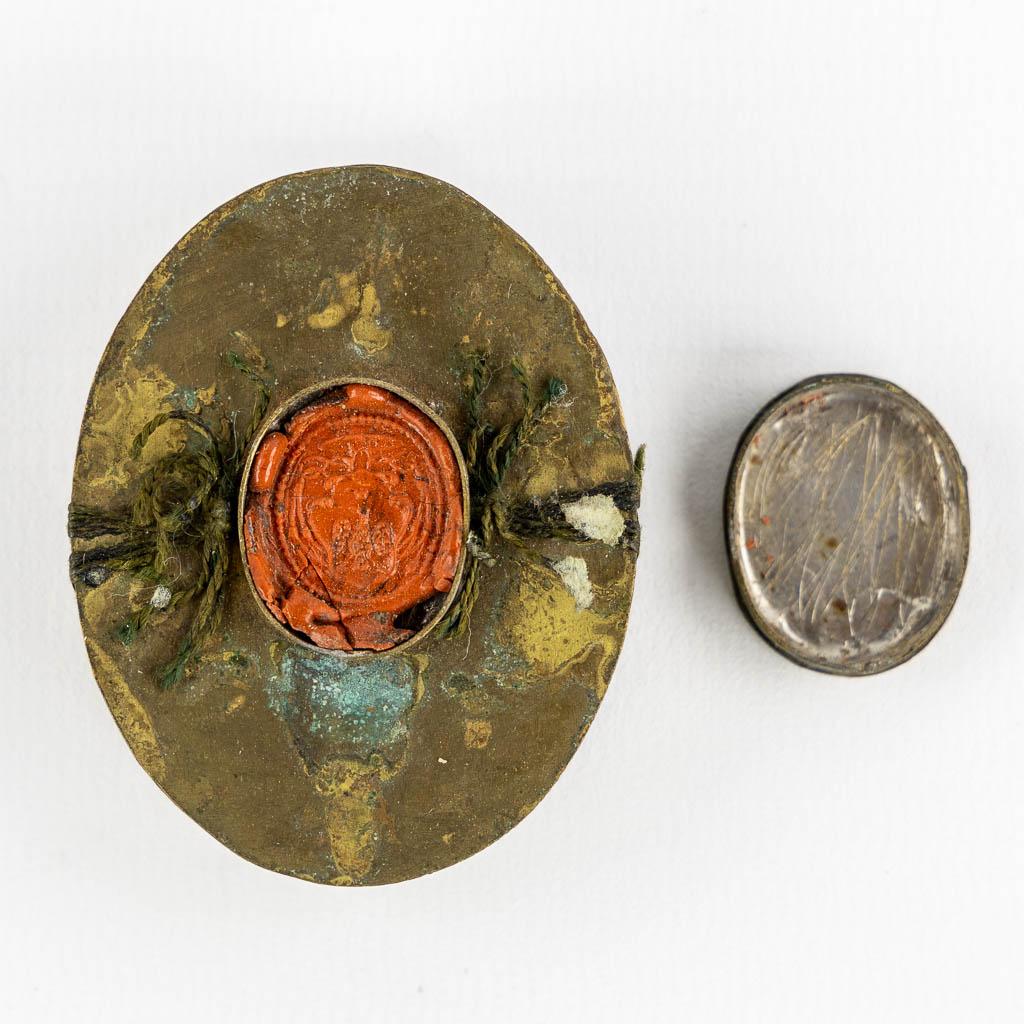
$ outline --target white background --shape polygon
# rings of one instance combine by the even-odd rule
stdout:
[[[9,1021],[829,1021],[1018,1021],[1024,1018],[1024,714],[1021,461],[1024,316],[1024,14],[1021,3],[755,0],[606,3],[140,3],[12,4],[0,35],[0,305],[3,353],[0,825],[0,1005]],[[484,853],[436,875],[381,890],[333,890],[279,877],[243,862],[205,834],[158,792],[124,745],[90,675],[66,571],[64,520],[80,418],[93,372],[115,323],[153,266],[192,223],[252,184],[295,170],[359,162],[391,163],[443,177],[475,196],[536,246],[580,306],[613,367],[633,440],[649,443],[644,542],[630,632],[611,690],[582,749],[553,791],[524,823]],[[972,554],[961,597],[948,623],[925,653],[891,673],[854,681],[811,674],[771,652],[741,617],[730,589],[718,517],[728,460],[742,427],[764,401],[803,376],[841,369],[892,378],[931,407],[953,437],[970,472]]]

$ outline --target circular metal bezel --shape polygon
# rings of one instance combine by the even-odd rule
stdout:
[[[290,641],[313,651],[349,660],[365,660],[406,652],[423,641],[443,619],[458,596],[463,580],[468,548],[469,526],[469,489],[468,474],[462,450],[449,426],[424,402],[398,386],[377,379],[342,376],[306,388],[292,395],[266,416],[254,436],[247,452],[239,485],[236,520],[243,574],[250,594],[263,616],[276,630]],[[271,612],[255,587],[249,567],[244,528],[244,519],[252,461],[267,433],[280,429],[294,415],[326,393],[353,384],[369,385],[393,393],[427,416],[443,433],[452,450],[460,477],[463,517],[460,552],[451,587],[437,612],[410,638],[383,651],[365,650],[344,651],[321,647],[279,621]]]

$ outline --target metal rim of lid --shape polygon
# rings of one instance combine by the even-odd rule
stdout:
[[[970,517],[966,470],[949,435],[929,409],[911,394],[890,381],[868,375],[844,372],[813,375],[803,379],[775,396],[758,411],[741,435],[731,462],[725,490],[723,516],[726,546],[734,588],[742,611],[761,637],[778,653],[800,666],[828,675],[863,676],[885,672],[910,660],[930,642],[945,623],[959,595],[969,557]],[[954,473],[960,516],[959,542],[962,552],[959,568],[936,615],[928,625],[894,657],[881,657],[863,664],[826,664],[805,654],[795,645],[787,644],[784,637],[761,615],[750,593],[743,568],[735,523],[737,487],[749,447],[765,426],[780,410],[803,392],[837,384],[845,384],[869,388],[895,396],[910,406],[920,416],[941,446]]]

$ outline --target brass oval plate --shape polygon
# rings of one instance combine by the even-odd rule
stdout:
[[[861,675],[884,671],[907,660],[924,647],[944,622],[955,601],[965,571],[969,544],[969,514],[965,472],[952,442],[932,414],[907,393],[890,383],[865,376],[838,374],[807,379],[769,404],[750,425],[734,457],[726,498],[726,531],[730,562],[740,601],[757,628],[775,648],[806,667],[834,674]]]
[[[637,533],[633,528],[619,541],[538,540],[529,556],[497,535],[477,575],[479,591],[467,631],[460,637],[429,635],[411,651],[348,660],[289,640],[254,603],[235,540],[231,547],[221,623],[177,685],[161,691],[153,674],[182,641],[187,609],[157,612],[129,648],[114,638],[116,623],[151,598],[152,589],[122,571],[76,584],[82,624],[96,679],[125,737],[144,768],[183,810],[229,848],[263,867],[319,882],[368,885],[400,881],[450,865],[488,845],[522,819],[551,787],[580,743],[602,699],[622,644],[634,580]],[[114,332],[98,370],[85,412],[74,476],[72,502],[104,508],[129,508],[146,462],[182,440],[171,428],[156,435],[138,460],[131,453],[132,438],[157,412],[191,411],[212,425],[245,427],[253,412],[253,385],[226,362],[233,350],[270,383],[270,409],[332,378],[373,379],[427,404],[463,446],[469,431],[464,388],[468,356],[482,350],[497,372],[483,399],[494,422],[508,422],[522,403],[519,384],[507,371],[514,360],[531,383],[558,376],[569,390],[521,449],[503,487],[526,500],[593,488],[632,475],[630,448],[608,365],[571,299],[536,253],[506,225],[464,193],[436,179],[390,168],[364,166],[313,171],[273,180],[226,203],[191,230],[150,275]]]

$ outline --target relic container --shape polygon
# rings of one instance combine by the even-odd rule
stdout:
[[[100,690],[136,758],[165,793],[220,842],[258,865],[315,882],[368,885],[401,881],[453,864],[492,843],[536,807],[580,744],[604,696],[624,638],[638,550],[639,463],[635,463],[609,367],[581,314],[551,271],[523,239],[473,199],[444,182],[395,168],[360,166],[290,175],[249,190],[203,219],[160,262],[129,306],[102,357],[86,407],[76,460],[70,513],[71,569],[88,653]],[[374,411],[365,403],[353,428],[344,403],[390,402],[389,394],[408,404],[371,427]],[[341,403],[316,417],[317,442],[296,441],[312,400]],[[263,518],[257,559],[245,534],[254,500]],[[433,480],[419,470],[447,446],[456,459]]]

